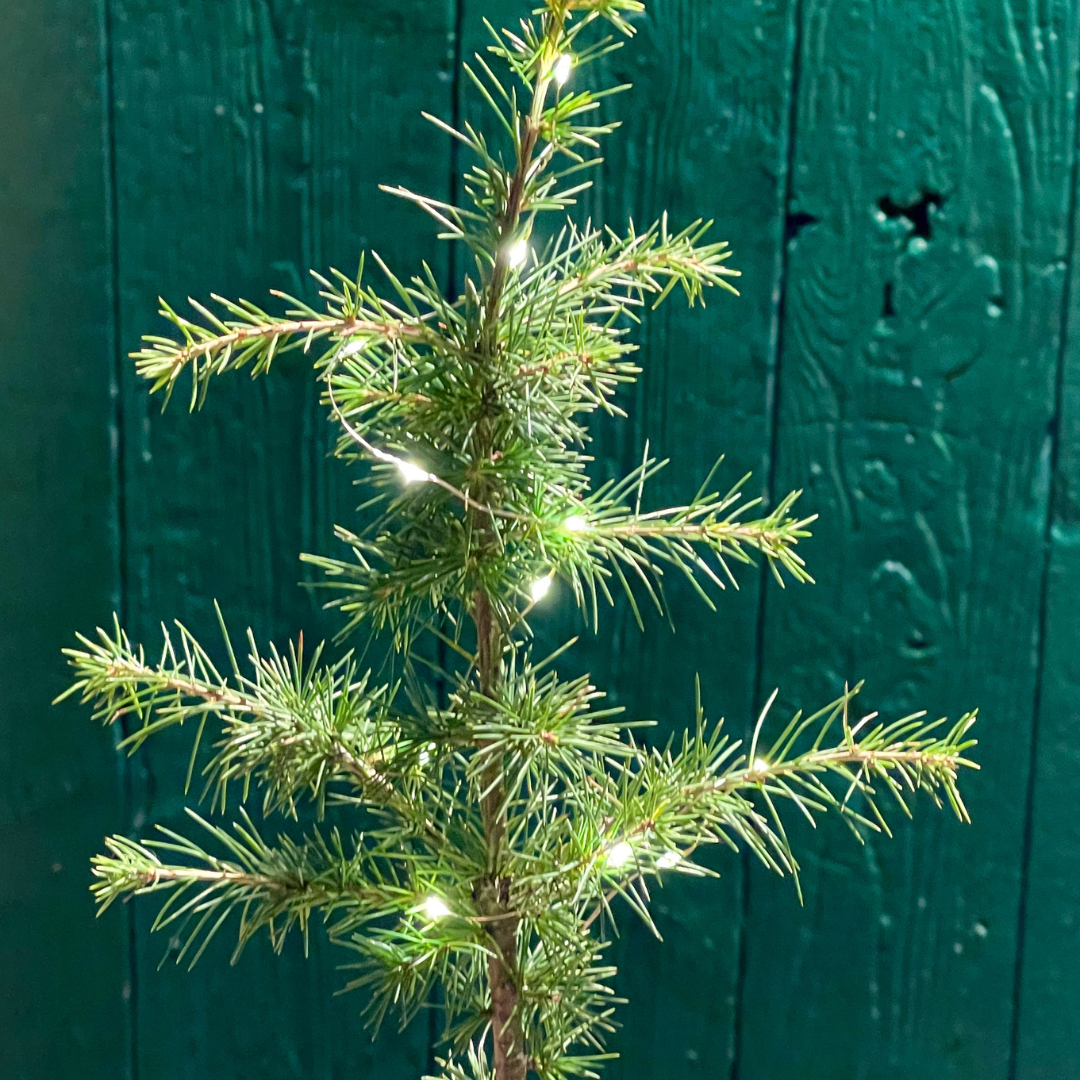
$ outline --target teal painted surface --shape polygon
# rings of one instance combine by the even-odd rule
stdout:
[[[71,621],[105,619],[118,599],[118,544],[113,391],[116,345],[112,322],[110,208],[103,154],[106,143],[106,87],[100,13],[96,4],[46,0],[5,8],[0,43],[0,111],[4,148],[0,155],[0,589],[0,1076],[11,1077],[79,1076],[88,1062],[99,1076],[125,1076],[130,988],[124,919],[94,922],[86,904],[89,857],[100,842],[103,821],[123,822],[123,777],[108,737],[88,728],[76,707],[52,711],[48,703],[66,682],[55,652],[70,636]],[[60,331],[43,341],[37,327],[51,322],[58,305],[63,314]]]
[[[1080,843],[1077,488],[1080,465],[1080,288],[1074,268],[1079,17],[1072,0],[864,0],[655,0],[635,42],[610,64],[637,87],[617,105],[624,123],[584,211],[607,220],[709,214],[735,249],[743,296],[689,317],[673,307],[642,330],[646,374],[629,405],[633,423],[599,433],[597,470],[625,471],[645,443],[675,459],[662,494],[677,501],[722,451],[733,479],[753,468],[758,489],[799,486],[822,519],[807,553],[819,585],[785,592],[749,577],[715,620],[676,592],[676,634],[654,624],[643,637],[620,608],[582,654],[619,702],[673,730],[689,720],[694,672],[701,672],[708,711],[742,728],[775,684],[788,704],[829,699],[846,679],[867,678],[870,707],[956,712],[980,703],[983,772],[968,786],[975,824],[967,830],[925,808],[894,840],[860,850],[839,828],[802,836],[807,900],[728,856],[720,883],[679,884],[661,906],[662,946],[632,926],[616,947],[626,1005],[613,1078],[1054,1080],[1080,1072]],[[303,363],[282,362],[270,381],[222,383],[203,415],[157,414],[121,358],[154,323],[154,297],[302,289],[306,267],[352,266],[361,247],[452,273],[423,218],[375,191],[380,180],[449,193],[452,151],[418,119],[421,108],[448,116],[459,106],[454,54],[481,46],[480,16],[513,19],[528,6],[509,0],[100,0],[3,0],[0,42],[0,405],[0,1077],[415,1078],[430,1060],[426,1025],[372,1045],[359,1027],[360,998],[334,998],[340,959],[316,939],[310,958],[254,946],[230,969],[220,948],[193,972],[157,964],[169,942],[149,935],[150,908],[134,905],[94,922],[85,860],[105,833],[176,821],[187,754],[179,738],[123,765],[79,710],[47,707],[65,677],[58,648],[117,607],[136,636],[175,616],[203,631],[216,596],[235,627],[251,624],[261,637],[325,634],[330,625],[299,586],[298,551],[329,549],[331,524],[350,515],[354,496],[326,455],[326,434]],[[65,295],[65,326],[43,337],[45,295]]]
[[[767,602],[765,686],[781,685],[787,702],[810,702],[852,677],[867,679],[866,707],[894,716],[921,707],[954,715],[967,699],[979,701],[981,773],[965,786],[975,828],[951,829],[943,817],[922,812],[889,843],[858,848],[830,824],[802,839],[807,852],[806,907],[794,913],[776,885],[755,872],[748,902],[743,1076],[787,1077],[823,1053],[822,1033],[848,1032],[852,1040],[813,1068],[822,1077],[1006,1077],[1010,1076],[1027,810],[1024,793],[1044,643],[1040,612],[1045,586],[1043,553],[1068,231],[1077,56],[1076,5],[1044,4],[1037,23],[1026,5],[936,2],[889,6],[803,3],[790,213],[813,216],[790,247],[785,283],[780,370],[778,485],[804,484],[820,518],[806,556],[819,571],[818,587]]]

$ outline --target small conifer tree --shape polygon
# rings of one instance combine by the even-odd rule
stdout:
[[[493,115],[494,135],[427,117],[471,153],[464,207],[394,188],[437,220],[443,239],[466,246],[472,258],[460,295],[447,297],[427,265],[406,283],[377,257],[381,286],[337,273],[319,278],[323,308],[285,296],[286,316],[215,297],[222,314],[195,302],[196,320],[161,305],[175,337],[146,337],[136,369],[166,399],[185,377],[195,410],[216,377],[246,367],[258,377],[286,350],[311,351],[342,459],[361,465],[373,490],[363,527],[337,529],[351,558],[304,557],[323,571],[349,634],[364,632],[389,643],[390,666],[363,671],[355,653],[324,661],[322,648],[259,649],[249,631],[250,665],[240,665],[223,625],[226,672],[181,624],[167,632],[156,663],[117,626],[69,651],[77,692],[108,725],[125,718],[129,751],[170,727],[194,723],[196,750],[207,720],[221,730],[205,772],[211,809],[223,814],[237,791],[239,819],[225,829],[190,812],[201,840],[163,829],[156,840],[113,836],[93,866],[101,909],[127,894],[163,894],[156,925],[180,935],[179,959],[195,960],[233,915],[240,947],[265,929],[275,948],[320,915],[332,939],[352,951],[374,1026],[392,1010],[405,1022],[434,1000],[445,1013],[446,1077],[461,1080],[591,1077],[604,1057],[614,1003],[603,937],[622,903],[651,926],[649,881],[671,874],[706,875],[693,856],[704,844],[742,845],[773,870],[798,876],[779,810],[786,803],[809,818],[831,808],[856,832],[888,830],[877,799],[923,790],[967,819],[957,784],[973,713],[950,727],[915,716],[888,723],[848,720],[855,689],[811,716],[796,715],[765,742],[766,706],[746,748],[701,715],[677,743],[650,749],[586,678],[559,679],[551,657],[533,657],[529,619],[556,577],[568,587],[592,624],[620,589],[637,615],[641,599],[664,609],[663,575],[684,575],[706,602],[737,566],[764,557],[780,580],[810,581],[796,548],[810,521],[794,516],[795,492],[754,520],[738,485],[723,497],[710,493],[711,477],[685,506],[643,512],[642,490],[661,464],[648,459],[622,481],[592,485],[586,451],[593,414],[620,415],[616,392],[638,375],[630,332],[640,313],[681,289],[693,305],[708,287],[730,288],[727,244],[707,241],[708,223],[618,231],[564,220],[599,160],[593,151],[614,126],[597,118],[601,100],[624,87],[595,92],[575,86],[577,71],[617,48],[643,6],[639,0],[547,0],[513,32],[491,30],[492,45],[463,70]],[[262,813],[295,819],[306,800],[320,819],[331,803],[356,822],[352,835],[317,825],[269,840],[245,807],[259,793]],[[420,662],[424,639],[441,642],[442,668]]]

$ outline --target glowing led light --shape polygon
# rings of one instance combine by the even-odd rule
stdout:
[[[766,759],[759,757],[755,757],[752,764],[751,771],[754,773],[764,773],[768,772],[770,768],[770,764]]]
[[[678,865],[682,858],[678,852],[673,850],[668,850],[661,855],[657,860],[657,866],[662,869],[670,869]]]
[[[452,914],[449,908],[442,899],[436,896],[429,896],[424,903],[424,910],[429,919],[434,921]]]
[[[529,244],[523,239],[516,242],[508,249],[507,256],[508,263],[510,267],[516,269],[526,262],[529,252]]]
[[[557,84],[561,87],[568,81],[572,70],[573,62],[573,57],[569,54],[563,54],[557,59],[553,68],[553,76]]]
[[[429,481],[434,478],[429,472],[410,462],[402,460],[397,460],[396,463],[398,469],[407,484],[417,482]]]
[[[618,843],[612,847],[607,856],[607,865],[613,869],[617,869],[623,866],[632,859],[634,854],[632,846],[627,842],[623,841]]]
[[[418,758],[420,766],[423,767],[427,766],[430,762],[431,758],[430,747],[421,750]]]
[[[355,355],[363,351],[367,347],[368,343],[363,340],[352,340],[339,349],[338,357],[347,357]]]
[[[566,532],[579,532],[588,528],[588,523],[586,519],[579,515],[572,515],[563,522],[563,527]]]
[[[552,584],[552,579],[551,575],[546,575],[534,581],[530,587],[530,593],[533,603],[539,603],[549,592]]]

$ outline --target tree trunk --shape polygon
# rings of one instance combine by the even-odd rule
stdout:
[[[487,874],[474,889],[477,908],[486,919],[492,953],[488,961],[495,1080],[526,1080],[527,1062],[519,1017],[517,1013],[519,995],[517,966],[518,954],[517,941],[518,919],[510,913],[510,881],[502,873],[505,826],[502,813],[505,790],[501,781],[502,763],[496,759],[490,763],[484,782],[487,793],[481,806],[488,854]],[[477,662],[481,691],[490,697],[497,691],[501,675],[502,632],[486,594],[481,590],[476,593],[473,612],[477,635]]]
[[[494,1048],[494,1064],[496,1080],[526,1080],[527,1062],[523,1044],[520,1020],[516,1013],[518,1002],[518,990],[514,970],[517,959],[517,918],[508,916],[489,923],[489,934],[499,953],[489,958],[488,969],[492,1003],[492,1028]],[[504,885],[505,881],[496,884]]]

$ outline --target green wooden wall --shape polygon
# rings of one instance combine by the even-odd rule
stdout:
[[[1080,1073],[1080,276],[1075,273],[1080,10],[1074,0],[652,0],[638,38],[610,66],[636,85],[588,211],[607,220],[709,214],[735,248],[744,294],[689,317],[673,303],[643,329],[645,371],[624,426],[599,431],[598,470],[625,470],[646,439],[675,460],[663,492],[678,500],[724,449],[733,478],[752,468],[761,488],[802,487],[821,520],[806,553],[819,584],[783,592],[751,575],[715,617],[678,594],[676,635],[656,624],[642,637],[621,608],[580,654],[619,701],[674,728],[686,724],[698,670],[710,712],[740,727],[775,684],[785,705],[830,699],[848,678],[866,677],[872,707],[952,713],[979,703],[982,773],[968,780],[971,828],[923,807],[893,840],[859,848],[834,824],[796,832],[805,858],[805,907],[788,886],[729,856],[720,883],[671,886],[659,905],[663,947],[632,925],[617,947],[627,1005],[612,1079],[1062,1080]],[[169,942],[148,936],[151,908],[136,903],[93,920],[87,860],[107,831],[141,831],[179,817],[186,744],[166,739],[126,765],[78,707],[48,707],[66,677],[58,649],[116,609],[135,635],[149,637],[164,617],[208,628],[213,598],[263,638],[328,628],[299,582],[298,551],[329,549],[331,522],[348,518],[355,498],[335,465],[305,367],[285,361],[271,380],[221,382],[203,416],[156,412],[122,357],[154,323],[155,297],[304,289],[306,267],[354,266],[359,249],[373,246],[400,266],[428,258],[448,276],[447,256],[419,215],[375,190],[381,180],[449,194],[456,162],[417,114],[459,109],[456,58],[480,45],[480,17],[517,18],[525,0],[0,0],[0,1078],[405,1080],[422,1074],[432,1053],[426,1025],[369,1043],[328,948],[251,949],[230,969],[224,941],[193,973],[158,963]]]

